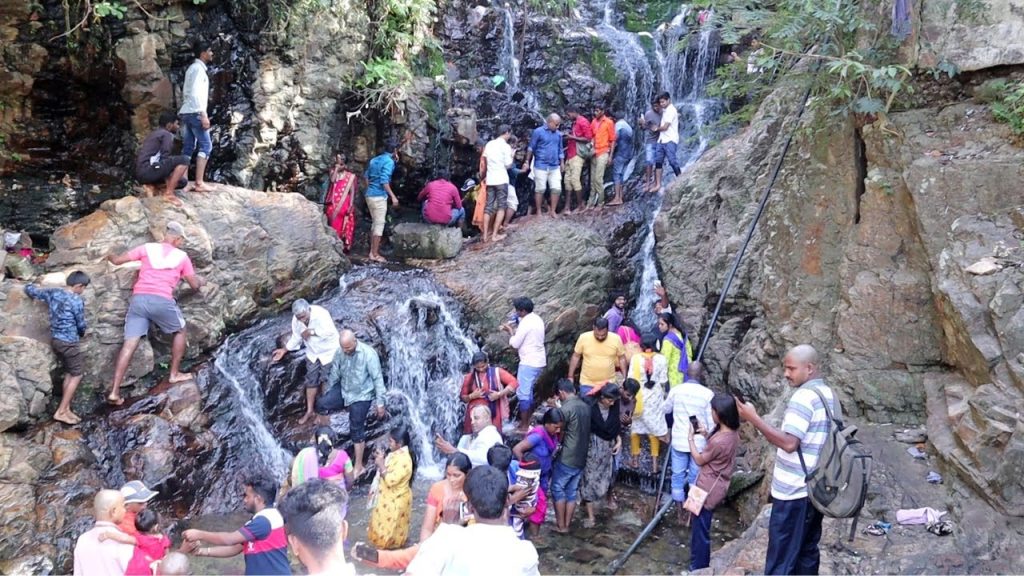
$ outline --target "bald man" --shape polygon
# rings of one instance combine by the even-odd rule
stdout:
[[[350,435],[355,447],[355,462],[354,475],[358,479],[365,470],[363,458],[366,435],[366,422],[371,403],[375,403],[377,418],[384,418],[387,414],[385,407],[385,390],[379,357],[376,351],[368,345],[359,341],[351,330],[346,329],[340,333],[339,338],[342,353],[335,356],[327,383],[328,390],[315,404],[316,412],[322,416],[339,411],[347,407],[349,412]],[[328,423],[326,418],[321,418],[324,424]]]
[[[79,536],[74,549],[74,576],[124,576],[135,547],[111,539],[99,540],[99,534],[120,531],[117,525],[125,515],[124,496],[118,490],[100,490],[94,498],[94,511],[95,523],[91,529]]]
[[[737,401],[738,410],[742,419],[752,424],[777,450],[771,488],[773,505],[769,525],[769,539],[764,573],[769,575],[780,574],[818,574],[820,556],[819,545],[823,517],[809,501],[805,479],[807,473],[815,468],[828,431],[828,420],[825,407],[815,390],[822,394],[837,417],[841,417],[841,407],[835,395],[822,379],[817,351],[811,345],[799,345],[789,350],[783,359],[784,375],[790,386],[796,389],[788,402],[780,430],[763,421],[752,404]]]
[[[535,188],[535,203],[536,215],[540,216],[545,192],[550,192],[549,215],[555,215],[562,188],[561,181],[564,168],[565,154],[562,144],[562,134],[558,131],[562,120],[558,114],[552,113],[547,118],[545,124],[535,129],[531,136],[525,159],[524,166],[532,170]],[[531,160],[535,161],[531,169]]]

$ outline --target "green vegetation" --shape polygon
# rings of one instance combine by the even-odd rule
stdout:
[[[52,39],[66,38],[69,50],[77,48],[79,44],[79,37],[84,33],[91,30],[90,24],[100,24],[106,19],[124,20],[130,7],[134,7],[141,11],[149,19],[161,19],[152,14],[137,0],[130,0],[126,3],[120,0],[103,0],[96,2],[89,0],[61,0],[65,23],[65,31]],[[32,4],[34,9],[42,10],[42,4],[35,0]],[[207,0],[191,0],[192,4],[199,5],[204,4]]]
[[[888,29],[881,29],[868,18],[869,13],[858,0],[828,0],[817,2],[802,0],[716,0],[712,24],[721,28],[724,43],[750,47],[736,61],[722,69],[710,89],[713,95],[735,101],[744,100],[749,104],[726,118],[726,123],[747,121],[774,81],[784,74],[803,76],[812,88],[812,106],[826,108],[833,114],[858,114],[886,125],[887,113],[905,96],[915,92],[913,73],[899,62],[897,42],[890,35]],[[983,0],[957,0],[957,6],[976,18],[985,9]],[[944,66],[933,73],[956,74],[954,67]],[[694,6],[710,5],[710,0],[698,0]]]
[[[437,4],[432,0],[371,0],[367,5],[370,22],[370,57],[364,64],[364,73],[352,79],[353,83],[363,100],[363,106],[386,113],[397,114],[414,77],[413,68],[424,53],[426,62],[440,63],[443,73],[443,56],[430,54],[441,51],[431,29]]]
[[[618,72],[613,62],[610,58],[610,52],[601,40],[594,39],[591,50],[589,54],[589,67],[597,80],[613,86],[617,85],[618,79]]]
[[[668,0],[652,0],[645,2],[641,0],[626,0],[618,3],[618,9],[622,12],[624,19],[623,27],[628,31],[635,33],[644,32],[651,32],[662,23],[670,21],[679,10],[679,2]]]
[[[991,107],[994,118],[998,121],[1007,124],[1014,135],[1015,141],[1018,145],[1024,144],[1024,81],[1008,82],[1004,80],[991,88],[998,91],[998,99],[991,103]]]

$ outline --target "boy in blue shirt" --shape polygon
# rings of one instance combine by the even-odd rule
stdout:
[[[50,288],[44,289],[31,284],[25,286],[26,293],[30,298],[45,302],[48,307],[52,340],[51,345],[59,360],[64,364],[65,370],[61,402],[53,417],[57,421],[70,425],[76,425],[81,419],[70,410],[70,403],[84,373],[84,356],[81,350],[79,341],[86,331],[86,325],[83,300],[81,295],[90,282],[89,276],[81,271],[75,271],[68,276],[66,282],[67,288]]]

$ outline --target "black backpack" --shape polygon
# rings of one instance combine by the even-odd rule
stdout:
[[[819,389],[812,387],[825,408],[829,427],[826,439],[821,449],[816,467],[808,472],[801,449],[797,450],[805,476],[810,501],[823,515],[834,518],[853,518],[849,540],[853,541],[859,514],[866,500],[873,461],[872,457],[856,437],[857,427],[844,425],[843,421],[833,414],[829,403]]]

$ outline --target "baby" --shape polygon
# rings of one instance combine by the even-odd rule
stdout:
[[[511,512],[512,526],[520,540],[524,538],[524,523],[535,513],[538,503],[538,489],[540,484],[541,466],[539,461],[532,452],[527,452],[519,464],[518,469],[515,473],[515,486],[522,487],[526,495],[517,503],[513,507]]]
[[[135,526],[138,533],[135,537],[120,531],[108,531],[100,534],[98,539],[102,542],[108,539],[135,546],[134,553],[126,569],[125,576],[151,576],[153,572],[151,565],[163,558],[171,543],[169,538],[160,532],[158,514],[147,508],[139,511],[135,519]]]

